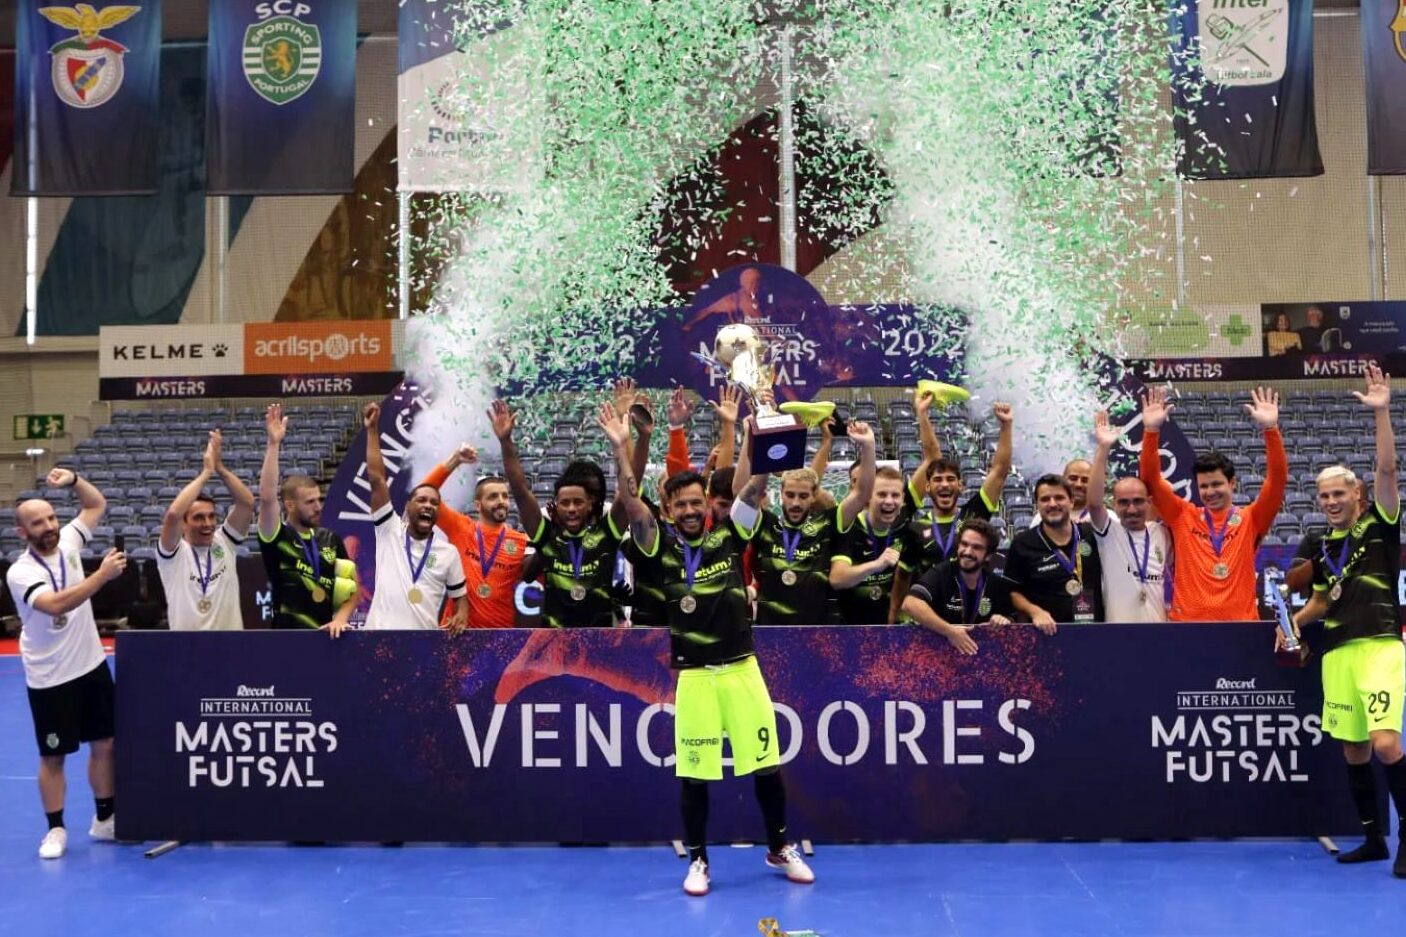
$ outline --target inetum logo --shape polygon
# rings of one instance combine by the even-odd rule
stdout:
[[[278,339],[263,339],[255,342],[253,353],[256,358],[294,358],[314,363],[321,359],[340,361],[350,356],[380,355],[383,343],[378,337],[361,333],[351,336],[338,332],[319,338],[291,336]]]

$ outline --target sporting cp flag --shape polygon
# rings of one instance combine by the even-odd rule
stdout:
[[[157,124],[161,13],[160,0],[144,0],[138,5],[50,5],[43,0],[19,0],[12,194],[22,196],[120,195],[154,193],[158,187]]]
[[[1172,13],[1174,44],[1172,60],[1175,125],[1182,148],[1178,168],[1182,176],[1199,179],[1231,179],[1322,175],[1314,112],[1312,0],[1188,0]]]
[[[1365,61],[1368,149],[1368,173],[1376,175],[1406,174],[1406,103],[1401,90],[1406,87],[1406,43],[1402,40],[1406,29],[1406,0],[1362,0],[1360,14]]]
[[[209,27],[207,139],[208,187],[210,194],[321,194],[349,192],[353,189],[356,32],[356,0],[223,0],[210,4]]]

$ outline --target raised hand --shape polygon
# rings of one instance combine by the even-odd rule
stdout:
[[[222,435],[219,429],[211,430],[203,456],[202,468],[207,473],[213,473],[219,470],[222,464]]]
[[[1159,430],[1168,418],[1175,405],[1168,401],[1166,388],[1153,386],[1147,389],[1142,398],[1142,412],[1144,428],[1148,430]]]
[[[126,568],[127,560],[126,555],[114,549],[108,551],[102,559],[98,572],[106,583],[120,578]]]
[[[1251,403],[1245,405],[1246,410],[1249,414],[1257,428],[1264,430],[1274,428],[1277,424],[1279,413],[1279,397],[1277,391],[1271,388],[1260,387],[1251,390]]]
[[[861,422],[848,423],[846,434],[858,447],[875,447],[875,438],[873,430],[867,423]]]
[[[380,416],[381,412],[379,403],[368,403],[364,409],[362,415],[363,425],[369,434],[378,430]]]
[[[49,487],[56,488],[63,488],[71,486],[76,483],[76,474],[71,470],[66,468],[56,467],[50,471],[46,477],[46,482]]]
[[[724,384],[720,389],[718,403],[710,402],[710,406],[715,410],[722,422],[734,424],[738,421],[741,391],[732,384]]]
[[[691,418],[694,408],[692,403],[682,387],[676,387],[672,393],[666,407],[666,416],[670,426],[685,426]]]
[[[265,422],[266,433],[270,442],[281,443],[286,435],[288,424],[288,418],[282,415],[281,404],[276,403],[269,405],[266,411]]]
[[[626,445],[629,438],[628,414],[618,414],[611,401],[605,401],[601,405],[598,415],[598,424],[605,433],[612,445],[617,447]]]
[[[1390,401],[1390,375],[1384,373],[1376,363],[1370,363],[1367,368],[1364,378],[1365,387],[1364,392],[1353,392],[1354,396],[1363,404],[1373,410],[1382,410],[1388,408]]]
[[[1007,402],[997,402],[992,406],[992,411],[999,423],[1003,426],[1013,423],[1013,408],[1011,404]]]
[[[645,393],[636,393],[628,409],[630,419],[633,425],[642,431],[651,432],[655,424],[652,402]]]
[[[454,451],[453,456],[457,464],[473,464],[479,462],[479,456],[476,448],[468,443],[461,443],[458,448]]]
[[[1111,426],[1109,420],[1109,416],[1106,410],[1100,410],[1095,414],[1093,434],[1096,444],[1100,447],[1111,448],[1116,446],[1122,434],[1120,430]]]
[[[494,400],[487,412],[494,436],[502,442],[510,438],[515,425],[515,416],[503,400]]]
[[[927,416],[932,404],[935,400],[935,396],[929,391],[924,391],[915,394],[914,407],[915,416],[921,419]]]
[[[626,413],[635,400],[636,394],[636,384],[632,377],[623,377],[616,380],[612,387],[612,397],[615,410],[619,413]]]

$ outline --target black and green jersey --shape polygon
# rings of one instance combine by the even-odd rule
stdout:
[[[657,575],[658,571],[657,567],[632,566],[632,583],[630,601],[631,610],[630,617],[631,625],[639,627],[662,627],[667,625],[667,599]],[[621,547],[628,561],[630,553],[631,541],[628,536]],[[661,527],[666,525],[661,522]]]
[[[613,601],[613,583],[617,551],[623,535],[617,530],[609,514],[572,536],[560,525],[544,516],[530,542],[542,556],[543,598],[542,621],[548,627],[610,627],[614,624]]]
[[[742,554],[755,531],[744,531],[731,518],[707,531],[699,541],[688,542],[672,527],[661,524],[652,555],[633,540],[627,541],[627,556],[638,575],[642,573],[665,593],[665,616],[671,633],[671,664],[678,669],[740,661],[754,652],[749,606],[742,566]]]
[[[1399,508],[1395,516],[1389,517],[1374,501],[1349,530],[1332,530],[1323,537],[1319,550],[1313,557],[1314,570],[1313,587],[1316,592],[1325,593],[1330,603],[1325,618],[1325,653],[1353,640],[1389,636],[1400,639],[1401,631],[1398,586],[1401,542]]]
[[[888,623],[892,589],[896,566],[883,571],[872,573],[854,587],[837,590],[838,606],[843,623],[856,625]],[[853,565],[860,565],[876,559],[891,545],[904,554],[907,535],[902,519],[887,531],[879,531],[871,529],[867,509],[846,532],[837,535],[832,559],[841,559]],[[910,567],[901,559],[899,566],[907,571]]]
[[[957,538],[962,522],[970,518],[989,519],[994,516],[997,506],[988,501],[984,490],[978,490],[976,494],[960,507],[955,515],[938,517],[931,505],[909,521],[906,532],[903,561],[910,568],[920,571],[955,557]]]
[[[829,587],[829,568],[839,530],[841,506],[837,506],[830,511],[810,514],[799,526],[792,526],[770,511],[764,512],[754,540],[755,558],[754,572],[758,585],[758,607],[757,624],[762,625],[812,625],[833,624],[838,621],[838,610],[833,590]]]
[[[273,612],[272,627],[278,629],[316,629],[329,622],[337,610],[333,603],[336,560],[349,558],[340,536],[326,528],[317,528],[304,537],[281,522],[272,539],[259,538],[260,553],[271,588]]]

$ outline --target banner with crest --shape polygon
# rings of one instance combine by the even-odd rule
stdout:
[[[355,77],[357,9],[355,0],[223,0],[210,4],[208,69],[207,142],[208,193],[212,194],[307,195],[352,192],[355,170]]]
[[[139,5],[51,5],[39,0],[20,0],[18,11],[14,151],[11,193],[17,196],[61,196],[150,194],[158,189],[157,121],[161,15],[161,0],[144,0]]]
[[[1361,0],[1360,16],[1365,63],[1368,152],[1368,173],[1374,175],[1406,175],[1406,105],[1400,91],[1406,84],[1406,4],[1399,0]]]

